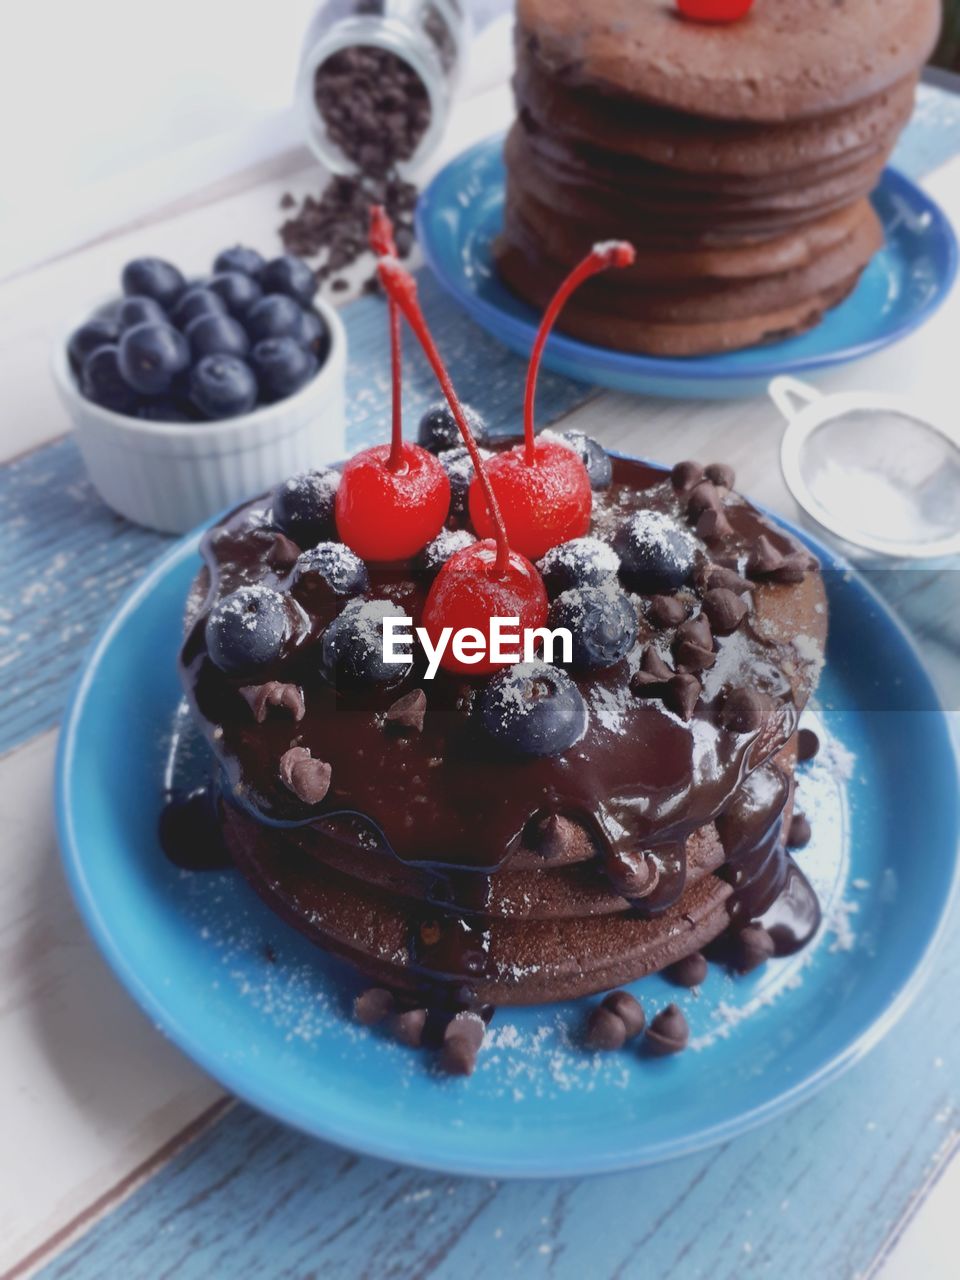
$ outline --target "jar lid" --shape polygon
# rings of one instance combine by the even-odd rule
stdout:
[[[781,445],[781,469],[788,488],[802,510],[827,532],[858,549],[886,560],[933,560],[960,554],[960,435],[954,425],[903,397],[865,392],[822,393],[795,378],[782,376],[769,383],[768,393],[788,424]]]

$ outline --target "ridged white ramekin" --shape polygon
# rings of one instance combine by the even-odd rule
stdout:
[[[67,338],[90,312],[67,329],[53,352],[53,374],[59,395],[70,417],[90,479],[107,505],[132,521],[164,532],[183,533],[222,510],[268,489],[293,474],[343,458],[345,451],[345,382],[347,355],[347,336],[336,310],[318,299],[313,304],[327,324],[331,346],[324,365],[310,383],[290,398],[235,418],[212,422],[163,424],[124,416],[97,406],[81,395],[67,356]]]

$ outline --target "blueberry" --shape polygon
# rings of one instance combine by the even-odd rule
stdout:
[[[301,335],[303,330],[304,316],[303,310],[297,302],[284,294],[269,294],[258,300],[244,316],[244,323],[252,342],[267,338],[290,336],[303,345]]]
[[[335,533],[335,501],[340,479],[339,471],[322,467],[313,471],[299,474],[278,485],[272,494],[272,511],[274,523],[301,548],[308,548]]]
[[[189,364],[190,353],[186,339],[177,329],[166,323],[149,322],[126,329],[119,343],[119,365],[121,373],[130,386],[145,395],[158,395],[167,391],[175,379]]]
[[[421,552],[418,561],[421,567],[432,573],[436,572],[457,552],[476,542],[475,536],[465,529],[452,530],[444,528]]]
[[[254,277],[258,275],[265,263],[263,256],[255,250],[241,245],[237,245],[220,252],[215,259],[213,265],[213,273],[230,272],[238,272]]]
[[[164,307],[171,306],[185,287],[185,280],[181,272],[170,263],[156,257],[146,257],[132,260],[123,268],[122,277],[123,292],[128,296],[142,295],[153,299]]]
[[[441,402],[428,409],[421,418],[418,429],[417,440],[420,445],[431,452],[438,453],[464,444],[459,428],[453,415],[446,403]],[[480,415],[468,405],[463,405],[468,424],[478,445],[484,443],[487,437],[486,427]]]
[[[698,544],[690,532],[666,514],[653,510],[641,510],[629,517],[617,530],[613,545],[621,560],[621,573],[628,585],[635,590],[648,593],[674,590],[684,584],[692,573]]]
[[[188,289],[181,295],[171,313],[171,319],[180,329],[185,329],[188,324],[201,316],[210,315],[227,315],[226,304],[220,295],[203,286],[195,286]]]
[[[74,370],[78,370],[88,355],[99,347],[116,344],[119,336],[119,328],[115,323],[105,319],[94,318],[83,324],[70,335],[67,348],[69,360]]]
[[[619,557],[610,545],[595,537],[588,535],[559,544],[548,551],[537,564],[550,598],[572,588],[597,585],[616,578],[620,565]]]
[[[239,357],[227,355],[210,355],[202,358],[191,370],[189,383],[191,400],[204,416],[211,419],[220,419],[239,415],[250,411],[257,401],[257,383],[251,368]]]
[[[450,511],[461,514],[466,513],[469,488],[475,474],[474,468],[468,449],[462,444],[458,447],[443,450],[436,456],[446,472],[450,484],[451,496]],[[480,449],[483,459],[491,456],[488,450]]]
[[[307,607],[324,603],[336,596],[357,596],[369,588],[369,576],[364,562],[342,542],[324,541],[301,553],[293,567],[290,578],[290,589],[297,599]]]
[[[264,400],[273,401],[292,395],[313,378],[318,368],[318,360],[291,337],[265,338],[255,345],[251,354],[251,362]]]
[[[260,584],[239,587],[217,603],[207,617],[204,634],[209,657],[219,669],[231,675],[248,675],[272,666],[280,659],[293,635],[293,621],[289,602],[278,591]]]
[[[580,458],[586,468],[593,490],[603,490],[610,487],[612,481],[613,467],[611,458],[598,442],[581,432],[574,430],[559,432],[559,438],[571,446]]]
[[[383,619],[392,616],[403,616],[403,609],[389,600],[351,600],[338,617],[329,624],[322,637],[320,664],[322,673],[330,683],[343,687],[354,687],[366,684],[388,684],[397,682],[407,676],[412,668],[412,661],[404,663],[388,663],[384,661],[384,642]]]
[[[317,291],[318,283],[314,272],[308,264],[300,258],[289,254],[271,260],[260,270],[259,279],[264,292],[286,294],[305,307],[309,305]]]
[[[135,405],[136,395],[121,374],[118,361],[119,349],[114,344],[97,348],[88,355],[83,364],[80,379],[81,391],[86,398],[99,405],[119,413],[127,413]]]
[[[487,734],[497,746],[521,755],[550,756],[561,754],[581,738],[586,729],[587,719],[586,706],[578,688],[564,670],[537,661],[508,667],[494,674],[480,692],[478,706],[480,721]]]
[[[195,361],[205,356],[219,354],[245,357],[249,350],[249,340],[245,330],[238,320],[228,315],[207,314],[198,316],[187,325],[185,331],[192,357]]]
[[[243,316],[263,294],[259,284],[249,276],[236,271],[219,272],[209,280],[207,287],[222,299],[230,313],[235,316]]]
[[[132,296],[121,300],[116,313],[116,321],[121,330],[145,323],[166,323],[168,319],[167,314],[163,307],[153,299],[145,296]]]
[[[320,365],[325,362],[330,348],[330,334],[325,320],[312,308],[308,308],[301,311],[301,325],[298,339],[302,345],[312,352],[317,358]]]
[[[638,626],[637,611],[625,593],[608,581],[605,585],[576,588],[563,592],[552,604],[549,616],[549,628],[565,627],[572,633],[572,665],[578,669],[595,670],[615,665],[627,655],[636,641]]]

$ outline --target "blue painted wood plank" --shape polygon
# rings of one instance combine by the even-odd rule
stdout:
[[[0,633],[0,753],[59,722],[68,688],[87,646],[115,604],[171,539],[134,526],[106,509],[87,480],[77,448],[69,436],[0,468]],[[493,431],[514,432],[520,430],[524,364],[474,326],[423,272],[420,287],[425,310],[464,398],[478,400]],[[348,374],[348,439],[350,450],[387,438],[389,427],[389,372],[385,355],[386,312],[379,298],[363,298],[343,309],[351,347]],[[422,410],[437,397],[436,384],[421,354],[409,343],[404,397],[409,432],[413,432]],[[545,372],[537,389],[541,421],[548,421],[587,399],[594,392],[574,381]]]

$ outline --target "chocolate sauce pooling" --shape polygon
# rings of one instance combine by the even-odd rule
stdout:
[[[302,686],[306,712],[299,724],[277,714],[258,725],[239,689],[252,680],[227,677],[206,655],[205,619],[215,601],[241,585],[257,582],[286,591],[290,570],[276,564],[268,497],[239,508],[203,540],[202,553],[209,576],[208,595],[193,620],[181,654],[181,674],[189,700],[221,767],[224,797],[271,826],[320,825],[332,815],[358,815],[371,843],[429,874],[435,913],[427,906],[411,920],[411,963],[428,974],[463,982],[482,973],[488,948],[482,915],[491,875],[507,863],[536,816],[557,813],[577,818],[594,837],[602,863],[639,850],[656,860],[655,887],[633,903],[637,913],[654,916],[678,901],[686,878],[684,843],[693,831],[718,817],[738,914],[744,920],[768,910],[784,888],[791,888],[797,936],[803,933],[802,876],[783,852],[780,827],[789,784],[768,760],[796,731],[797,709],[780,650],[754,622],[752,610],[731,634],[715,637],[716,661],[698,674],[704,690],[688,722],[658,698],[636,696],[629,687],[646,645],[655,644],[671,667],[673,630],[647,622],[644,599],[634,596],[640,621],[638,643],[625,660],[604,671],[572,674],[588,706],[588,728],[582,739],[561,757],[509,759],[482,735],[471,712],[477,682],[443,673],[425,682],[421,664],[392,685],[338,691],[320,677],[317,646],[325,627],[343,609],[342,597],[301,599],[305,621],[275,669],[256,673],[256,682],[278,679]],[[613,485],[595,496],[590,533],[610,543],[623,519],[644,508],[665,513],[689,530],[685,501],[662,472],[630,460],[615,459]],[[719,549],[699,542],[694,573],[682,591],[694,616],[699,607],[701,574],[710,561],[744,573],[750,549],[762,532],[784,554],[796,545],[734,494],[724,509],[734,532]],[[368,598],[390,599],[417,625],[431,579],[411,564],[369,565]],[[320,806],[306,807],[282,785],[278,768],[281,755],[295,743],[331,765],[331,787]],[[771,711],[762,729],[742,734],[723,728],[718,714],[725,691],[746,685],[763,693]],[[420,686],[428,700],[422,731],[405,737],[385,730],[385,713],[398,697]],[[787,910],[775,924],[790,930]],[[751,756],[762,735],[762,760]]]

